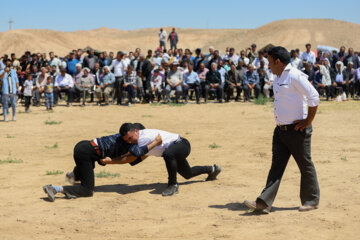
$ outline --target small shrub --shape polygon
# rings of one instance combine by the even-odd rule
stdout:
[[[104,170],[102,171],[98,172],[100,173],[95,173],[95,177],[100,178],[113,178],[118,177],[121,175],[118,173],[111,173]]]
[[[54,149],[58,148],[58,144],[57,141],[54,145],[50,146],[45,146],[45,148],[50,149]]]
[[[255,99],[254,103],[257,105],[267,105],[265,104],[269,101],[268,98],[264,97],[261,93],[257,99]]]
[[[46,171],[46,175],[59,175],[65,173],[63,171],[57,170],[55,171]]]
[[[48,120],[45,121],[45,125],[58,125],[62,123],[62,121],[56,121],[48,119]]]
[[[6,138],[14,138],[16,137],[8,134],[7,134]]]
[[[209,145],[209,148],[212,149],[220,148],[222,146],[215,144],[217,143],[213,143]]]
[[[24,161],[21,159],[17,159],[12,157],[11,153],[11,151],[6,159],[0,159],[0,165],[3,164],[19,163],[21,163]]]

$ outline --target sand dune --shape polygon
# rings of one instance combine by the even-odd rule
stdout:
[[[270,43],[277,45],[282,45],[288,48],[299,48],[303,50],[306,43],[309,42],[315,47],[319,44],[337,47],[344,45],[348,47],[352,46],[355,50],[360,49],[360,40],[354,36],[360,36],[360,25],[343,21],[327,19],[293,19],[273,22],[254,29],[177,29],[180,38],[179,47],[194,49],[198,47],[207,48],[212,45],[218,49],[223,51],[228,46],[232,46],[239,50],[244,48],[255,42],[260,47]],[[34,52],[47,52],[52,51],[61,56],[67,54],[70,50],[90,46],[96,49],[111,51],[123,50],[128,51],[134,50],[136,47],[140,47],[144,50],[157,48],[158,43],[157,28],[152,28],[129,31],[120,30],[103,27],[102,28],[85,31],[65,32],[49,30],[30,29],[22,30],[14,30],[0,33],[0,54],[15,52],[18,56],[27,50]],[[171,27],[165,27],[169,34]]]

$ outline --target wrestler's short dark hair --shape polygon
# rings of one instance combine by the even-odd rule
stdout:
[[[135,123],[133,124],[135,128],[135,129],[140,130],[146,129],[145,128],[145,126],[143,124],[139,123]]]
[[[132,132],[136,129],[135,125],[131,123],[123,123],[120,128],[119,132],[122,137],[126,135],[129,131]]]
[[[278,59],[284,64],[288,64],[290,61],[290,55],[288,51],[283,47],[279,46],[271,48],[267,55],[271,56],[274,60],[274,61]]]

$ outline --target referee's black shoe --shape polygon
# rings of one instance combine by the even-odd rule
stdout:
[[[217,176],[221,171],[221,167],[215,164],[214,163],[213,168],[212,173],[211,171],[206,179],[206,181],[210,181],[215,180]]]
[[[178,193],[178,184],[173,184],[175,185],[170,185],[162,192],[162,196],[170,196]]]

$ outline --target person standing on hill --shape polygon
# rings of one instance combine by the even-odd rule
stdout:
[[[300,196],[302,205],[298,211],[309,211],[318,208],[320,196],[320,192],[315,168],[311,158],[311,148],[312,122],[315,116],[319,102],[319,95],[315,89],[309,81],[307,76],[299,70],[293,67],[290,62],[290,54],[284,47],[273,47],[269,52],[269,67],[277,77],[273,84],[274,96],[274,110],[275,120],[277,125],[274,131],[272,148],[273,150],[271,168],[268,175],[266,186],[258,198],[254,201],[245,200],[245,205],[251,209],[258,210],[264,213],[270,212],[281,182],[286,166],[291,155],[293,156],[300,170],[301,176]]]
[[[168,37],[168,41],[170,41],[171,50],[176,49],[177,49],[177,45],[179,38],[178,40],[178,35],[175,31],[175,28],[173,28],[171,33],[170,33]]]
[[[161,28],[159,34],[158,32],[160,45],[160,49],[161,48],[166,51],[166,40],[167,34],[165,30],[162,29],[164,28]]]

